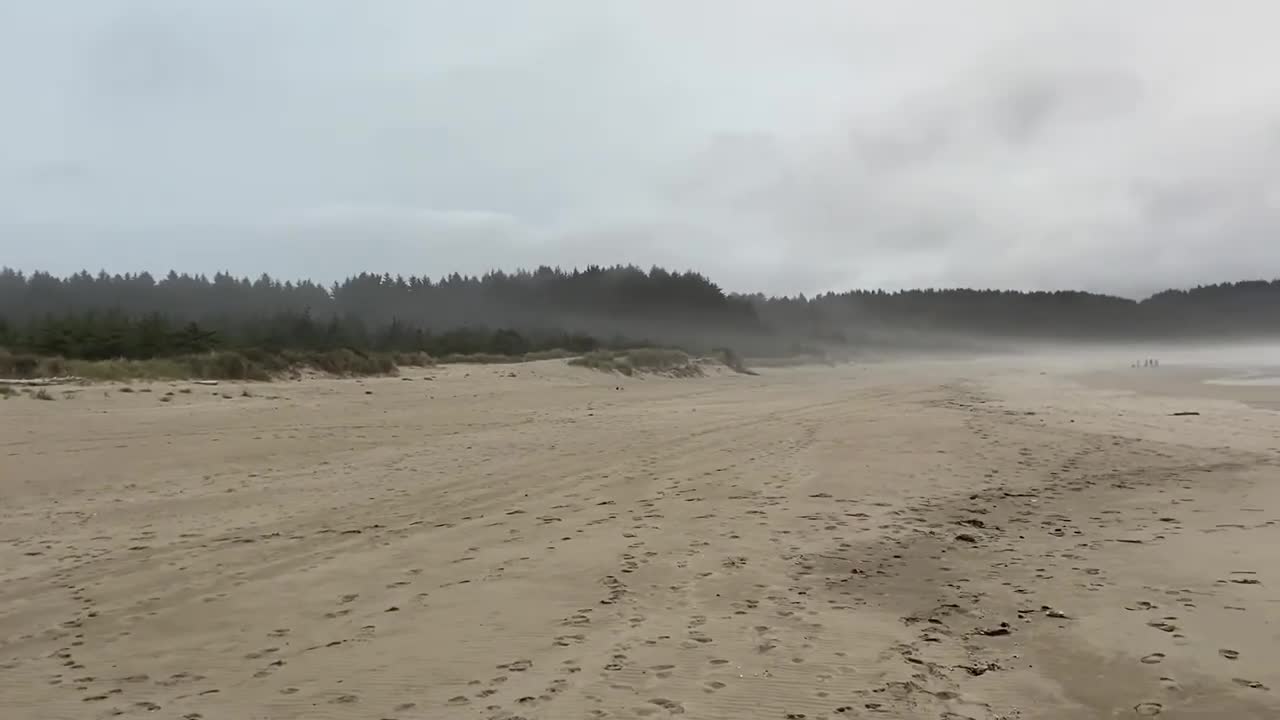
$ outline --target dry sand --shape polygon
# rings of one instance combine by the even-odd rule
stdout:
[[[21,397],[0,402],[0,714],[5,720],[102,717],[227,718],[850,718],[1276,718],[1280,712],[1280,417],[1167,369],[1074,377],[1025,361],[1020,364],[954,362],[788,369],[690,380],[616,378],[554,363],[409,372],[411,380],[327,381],[219,387],[155,384],[146,393],[91,386],[49,403]]]

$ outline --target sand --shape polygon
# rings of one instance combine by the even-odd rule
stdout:
[[[1280,417],[1175,368],[1082,375],[1026,359],[1015,362],[921,362],[764,370],[758,377],[729,374],[697,379],[622,378],[549,363],[410,371],[406,379],[330,380],[210,388],[185,383],[81,388],[50,403],[22,397],[0,401],[0,712],[4,718],[623,718],[1275,718],[1280,711]]]

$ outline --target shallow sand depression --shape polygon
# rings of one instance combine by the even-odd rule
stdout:
[[[1280,415],[1264,409],[1273,388],[1216,386],[1184,368],[1075,376],[1025,358],[1015,362],[913,362],[786,369],[694,379],[624,378],[547,363],[405,371],[406,377],[205,387],[186,383],[75,388],[50,403],[17,396],[0,402],[0,703],[4,718],[666,718],[1275,718],[1280,714]]]

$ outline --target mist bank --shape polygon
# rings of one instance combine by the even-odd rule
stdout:
[[[841,358],[890,351],[1000,353],[1057,345],[1161,344],[1174,341],[1229,342],[1280,337],[1280,281],[1248,281],[1161,292],[1140,300],[1075,291],[1035,292],[960,289],[850,292],[788,297],[728,293],[700,273],[618,266],[567,270],[549,267],[474,277],[455,274],[437,279],[362,273],[328,286],[306,280],[283,281],[264,275],[252,280],[221,273],[210,276],[172,272],[160,279],[147,274],[80,273],[65,277],[0,269],[0,348],[67,357],[146,357],[241,347],[320,350],[343,348],[397,352],[524,354],[558,348],[581,353],[602,347],[677,346],[699,353],[723,346],[757,357],[796,355]]]

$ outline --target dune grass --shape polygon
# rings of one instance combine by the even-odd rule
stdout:
[[[565,359],[569,359],[577,356],[577,354],[564,349],[556,348],[547,350],[537,351],[527,353],[523,356],[523,360],[528,362]]]
[[[275,353],[258,350],[224,351],[140,360],[119,359],[107,360],[75,360],[28,356],[0,357],[0,376],[28,379],[73,376],[87,381],[108,382],[125,382],[135,380],[177,380],[192,379],[266,381],[308,369],[338,376],[395,375],[401,365],[425,366],[434,364],[434,359],[423,353],[364,353],[343,349],[319,352],[288,351]]]
[[[748,368],[743,358],[731,348],[722,348],[713,349],[713,356],[730,369],[738,373],[746,375],[758,375],[758,373]]]
[[[597,350],[569,360],[570,365],[589,368],[605,372],[615,372],[629,376],[646,373],[663,374],[675,377],[695,377],[705,375],[704,367],[707,362],[717,362],[736,372],[747,375],[757,375],[736,352],[728,348],[716,348],[708,358],[694,358],[684,351],[676,349],[647,347],[622,350]]]
[[[519,355],[507,355],[490,353],[448,354],[439,359],[441,364],[517,364],[527,362],[574,358],[577,354],[561,349],[550,349],[530,352]]]
[[[668,348],[643,347],[623,350],[596,350],[581,356],[561,348],[508,356],[488,353],[453,354],[437,359],[425,353],[392,353],[362,352],[346,349],[322,351],[269,351],[258,349],[211,352],[141,360],[128,359],[88,360],[13,354],[0,350],[0,376],[21,379],[72,377],[92,382],[111,382],[193,380],[268,381],[276,378],[297,377],[301,371],[310,370],[338,377],[397,375],[399,367],[431,367],[440,364],[510,364],[560,359],[566,359],[573,365],[629,375],[640,373],[661,373],[679,376],[702,375],[702,367],[684,351]],[[739,357],[730,350],[720,349],[713,356],[738,372],[748,372]]]
[[[779,368],[796,367],[810,365],[821,365],[834,366],[837,362],[827,355],[805,354],[771,357],[753,357],[749,360],[753,366],[764,368]]]
[[[70,376],[93,382],[157,381],[199,379],[218,380],[263,381],[296,375],[305,369],[339,377],[397,375],[399,367],[434,367],[441,363],[472,364],[516,363],[574,357],[573,353],[558,349],[547,350],[512,356],[485,353],[449,355],[438,360],[425,352],[360,352],[348,349],[320,351],[287,351],[273,352],[257,349],[223,351],[139,360],[128,359],[88,360],[15,354],[0,349],[0,378],[31,379]]]
[[[637,348],[626,350],[596,350],[568,361],[570,365],[585,367],[606,372],[616,372],[628,376],[643,372],[662,373],[680,373],[692,372],[695,367],[688,354],[680,350],[660,348]]]

